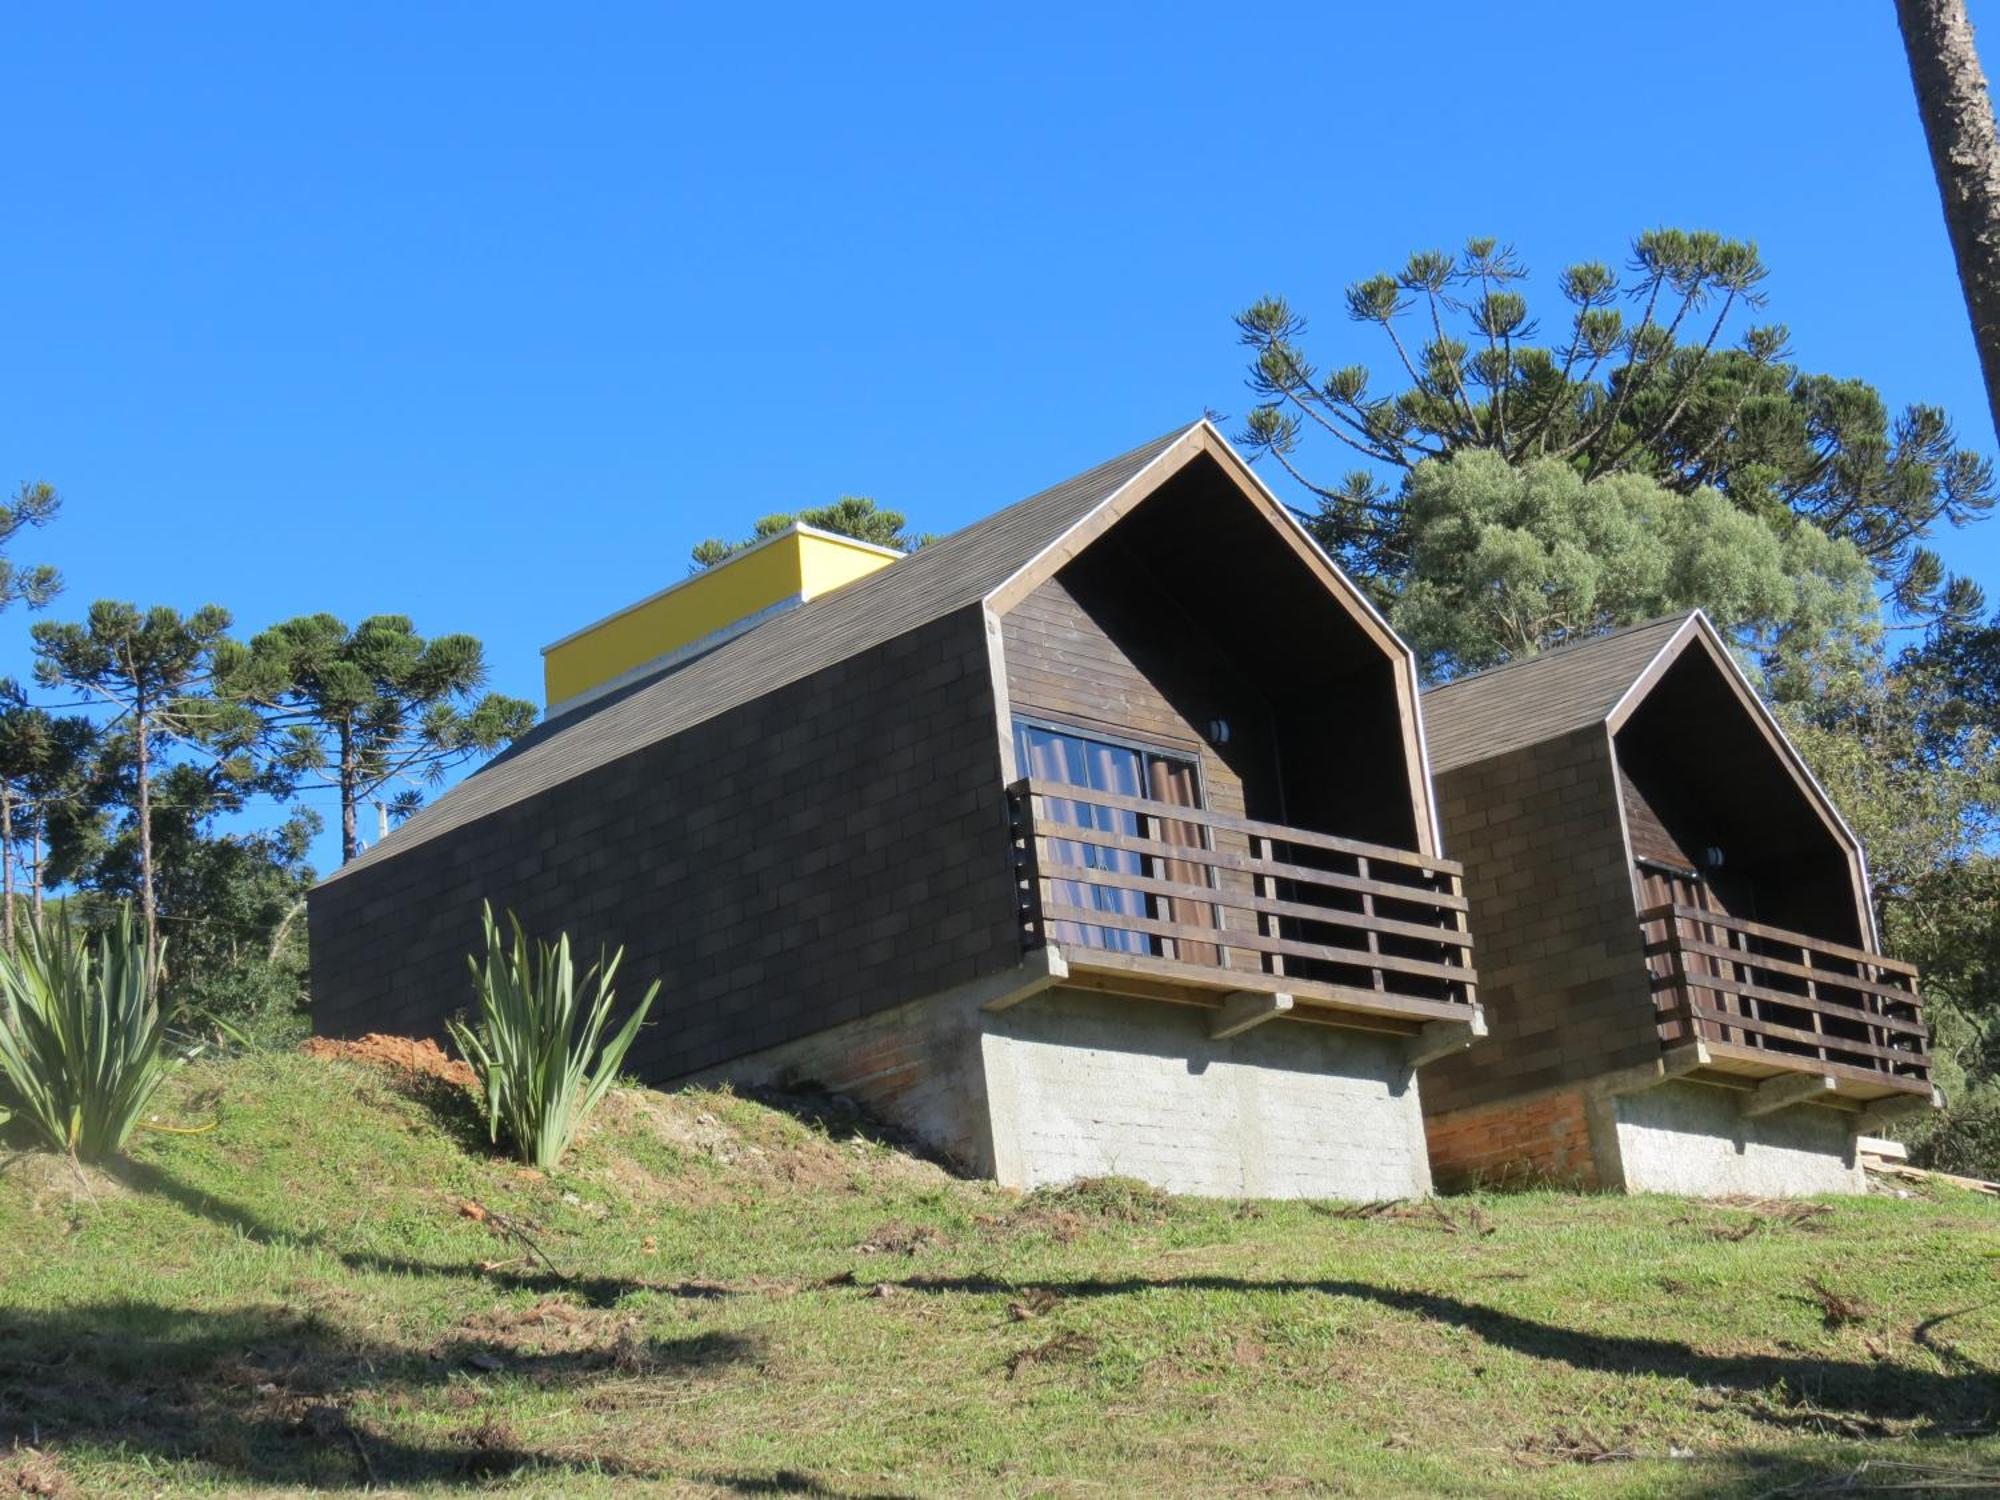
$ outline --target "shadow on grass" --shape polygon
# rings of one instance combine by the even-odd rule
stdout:
[[[2000,1375],[1958,1356],[1954,1373],[1937,1373],[1884,1361],[1864,1364],[1846,1360],[1787,1354],[1710,1355],[1678,1340],[1587,1332],[1544,1322],[1440,1293],[1400,1289],[1351,1280],[1274,1280],[1200,1275],[1186,1277],[1007,1281],[990,1278],[914,1276],[894,1284],[918,1294],[1013,1294],[1040,1289],[1061,1298],[1124,1296],[1159,1290],[1315,1294],[1361,1301],[1470,1332],[1488,1344],[1583,1371],[1622,1376],[1645,1375],[1684,1379],[1697,1386],[1749,1396],[1766,1396],[1780,1387],[1810,1411],[1872,1420],[1921,1422],[1938,1431],[1989,1431],[2000,1418]],[[1776,1407],[1752,1413],[1779,1426],[1805,1425],[1793,1413]]]
[[[481,1098],[474,1088],[421,1070],[357,1064],[386,1089],[422,1107],[443,1135],[468,1154],[477,1157],[497,1157],[503,1154],[493,1141],[490,1128],[482,1112]]]
[[[710,1300],[732,1295],[727,1288],[696,1282],[673,1282],[575,1274],[560,1266],[526,1270],[506,1269],[487,1270],[478,1264],[424,1261],[363,1251],[330,1250],[348,1269],[364,1273],[461,1279],[500,1291],[531,1291],[545,1294],[562,1293],[593,1310],[607,1308],[638,1292],[689,1300]],[[277,1229],[255,1213],[198,1189],[147,1162],[120,1157],[106,1167],[130,1190],[168,1199],[188,1211],[259,1245],[305,1249],[329,1249],[320,1233],[296,1234]],[[520,1253],[528,1247],[516,1243],[512,1253]]]
[[[766,1475],[720,1472],[706,1472],[694,1476],[700,1481],[737,1494],[760,1496],[800,1496],[815,1500],[912,1500],[906,1492],[848,1490],[832,1487],[809,1474],[789,1469],[780,1469]]]
[[[837,1094],[810,1080],[789,1080],[782,1086],[744,1085],[735,1087],[737,1096],[791,1117],[835,1142],[861,1141],[928,1162],[956,1177],[969,1180],[977,1175],[961,1162],[928,1141],[875,1114],[846,1095]]]
[[[522,1352],[504,1341],[457,1335],[425,1350],[348,1338],[315,1317],[279,1308],[204,1312],[125,1300],[39,1313],[0,1309],[0,1450],[10,1444],[97,1447],[176,1462],[192,1462],[257,1483],[337,1487],[466,1482],[533,1471],[556,1473],[578,1468],[613,1476],[654,1477],[655,1470],[607,1455],[574,1462],[523,1447],[504,1423],[479,1410],[487,1394],[480,1381],[572,1387],[585,1396],[600,1377],[701,1375],[759,1356],[752,1341],[714,1333],[669,1340],[633,1340],[557,1353]],[[387,1434],[353,1408],[354,1395],[386,1388],[400,1396],[456,1383],[463,1387],[464,1426],[432,1443],[415,1443]]]

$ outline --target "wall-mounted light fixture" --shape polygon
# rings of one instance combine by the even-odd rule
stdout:
[[[1702,861],[1704,868],[1711,870],[1718,870],[1722,868],[1725,862],[1724,851],[1718,846],[1710,845],[1703,850]]]
[[[1229,743],[1231,735],[1231,729],[1228,719],[1217,717],[1209,721],[1207,728],[1207,737],[1212,744],[1219,746]]]

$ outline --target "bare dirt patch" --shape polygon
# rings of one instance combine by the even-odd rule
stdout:
[[[54,1453],[17,1445],[9,1451],[0,1454],[0,1497],[43,1497],[47,1500],[68,1500],[82,1493],[65,1474]]]
[[[613,1136],[646,1136],[714,1170],[662,1177],[645,1163],[613,1152],[603,1168],[619,1187],[638,1198],[663,1197],[697,1204],[722,1197],[739,1198],[770,1188],[845,1192],[857,1190],[857,1184],[935,1186],[951,1180],[944,1168],[918,1158],[883,1151],[864,1138],[838,1139],[778,1116],[751,1131],[725,1118],[727,1101],[715,1108],[715,1097],[699,1091],[664,1095],[642,1090],[616,1089],[606,1096],[592,1126]]]
[[[478,1078],[469,1065],[446,1054],[434,1041],[371,1033],[351,1041],[315,1036],[303,1044],[304,1053],[315,1058],[343,1060],[372,1065],[465,1088],[477,1087]]]
[[[890,1220],[878,1226],[855,1248],[863,1254],[890,1254],[914,1256],[926,1248],[946,1248],[949,1244],[947,1237],[934,1227],[914,1224],[901,1220]]]
[[[58,1211],[126,1195],[131,1190],[116,1175],[102,1167],[81,1163],[68,1156],[51,1151],[27,1149],[0,1156],[0,1180],[23,1191],[37,1214]],[[0,1486],[0,1497],[9,1493]]]

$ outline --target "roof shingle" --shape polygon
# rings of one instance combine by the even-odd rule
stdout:
[[[1558,648],[1432,688],[1423,695],[1422,704],[1431,771],[1439,774],[1605,721],[1623,696],[1695,614],[1690,612],[1640,624],[1574,645]]]
[[[1198,424],[1176,430],[1005,508],[833,593],[811,600],[666,673],[543,724],[328,879],[385,861],[423,842],[487,816],[967,606],[977,603],[1137,476]]]

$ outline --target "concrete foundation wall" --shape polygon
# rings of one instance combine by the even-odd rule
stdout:
[[[1619,1168],[1626,1191],[1705,1195],[1743,1194],[1781,1196],[1866,1192],[1867,1188],[1846,1115],[1806,1105],[1755,1118],[1742,1116],[1735,1091],[1681,1082],[1672,1082],[1611,1100]]]
[[[988,1017],[983,1042],[996,1176],[1006,1185],[1029,1188],[1090,1176],[1125,1174],[1180,1193],[1237,1197],[1314,1197],[1375,1200],[1426,1195],[1431,1183],[1417,1090],[1395,1038],[1277,1020],[1225,1041],[1208,1037],[1208,1010],[1058,988]]]

